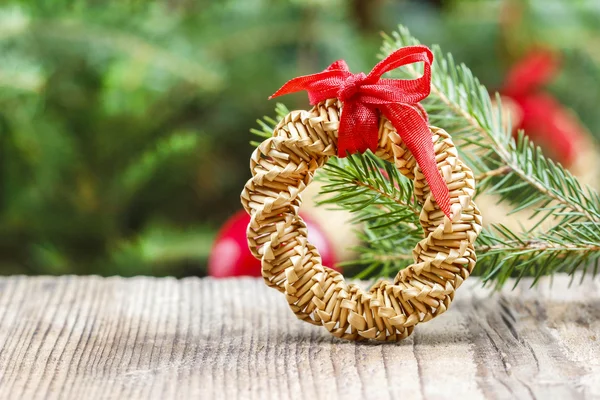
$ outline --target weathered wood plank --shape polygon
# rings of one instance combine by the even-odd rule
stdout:
[[[398,344],[356,344],[331,338],[326,331],[296,320],[279,293],[268,288],[260,280],[247,278],[238,280],[71,277],[0,277],[0,398],[99,399],[249,398],[254,399],[277,398],[469,399],[600,398],[600,279],[587,279],[583,285],[568,287],[568,277],[555,277],[552,289],[546,279],[535,289],[529,289],[526,282],[515,290],[490,295],[474,278],[464,283],[451,309],[438,319],[419,326],[412,337]]]

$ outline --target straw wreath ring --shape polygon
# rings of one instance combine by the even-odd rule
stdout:
[[[426,46],[410,46],[399,49],[377,64],[369,74],[352,74],[344,61],[337,61],[321,73],[291,79],[271,97],[306,90],[313,108],[308,111],[292,111],[278,123],[272,136],[261,143],[254,152],[250,162],[252,177],[246,184],[241,195],[242,204],[251,217],[247,232],[249,248],[262,264],[262,274],[266,284],[284,293],[289,306],[299,319],[324,327],[336,337],[353,340],[372,339],[382,341],[398,341],[410,335],[417,324],[428,321],[447,310],[456,290],[471,273],[476,263],[474,243],[481,230],[481,214],[472,200],[476,188],[473,173],[460,159],[449,134],[440,128],[428,126],[427,115],[418,102],[430,95],[432,54]],[[301,193],[312,180],[316,170],[331,158],[368,150],[380,158],[393,163],[404,176],[414,181],[414,196],[422,206],[420,221],[425,236],[413,250],[414,263],[398,273],[393,282],[379,281],[368,292],[353,283],[347,283],[341,274],[323,265],[318,250],[307,239],[307,227],[298,214],[301,203]],[[384,79],[381,75],[400,66],[419,62],[424,64],[424,76],[412,80]]]

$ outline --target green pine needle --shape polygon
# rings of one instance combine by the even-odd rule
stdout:
[[[600,262],[600,195],[590,187],[584,186],[566,169],[544,156],[541,150],[521,132],[514,139],[510,123],[503,114],[499,94],[492,100],[488,91],[464,64],[457,65],[450,54],[444,54],[438,46],[433,46],[435,61],[432,70],[431,94],[423,103],[432,125],[441,126],[452,135],[461,155],[478,177],[478,192],[492,194],[512,207],[511,213],[526,210],[540,221],[532,228],[517,233],[502,225],[495,225],[481,233],[475,245],[479,260],[475,272],[481,275],[484,282],[499,288],[510,278],[515,278],[515,286],[523,276],[534,276],[533,286],[542,276],[562,271],[572,275],[577,271],[597,273]],[[319,204],[351,211],[362,241],[357,259],[344,265],[360,265],[364,269],[355,277],[362,278],[394,275],[412,262],[411,250],[423,235],[418,219],[420,207],[414,200],[412,182],[401,176],[392,165],[367,152],[342,159],[332,158],[317,176],[323,183]],[[403,46],[419,44],[402,25],[399,31],[383,38],[382,57]],[[423,72],[417,67],[412,65],[393,73],[393,77],[416,78]],[[266,119],[260,123],[261,129],[252,131],[260,136],[270,136],[276,123],[274,119]],[[278,104],[278,117],[284,116],[288,109]],[[539,228],[545,220],[550,227],[543,230]]]

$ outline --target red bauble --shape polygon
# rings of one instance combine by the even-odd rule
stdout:
[[[501,93],[513,102],[519,115],[518,121],[515,125],[515,132],[521,129],[535,142],[543,147],[550,157],[568,167],[576,160],[578,153],[585,142],[585,129],[566,107],[561,104],[556,98],[544,90],[543,86],[551,80],[557,74],[559,67],[558,55],[549,50],[542,50],[538,49],[530,52],[512,67],[508,73]]]
[[[208,272],[211,277],[261,276],[261,262],[252,255],[248,247],[246,236],[246,230],[251,217],[243,210],[233,215],[221,228],[214,243],[208,262]],[[317,247],[321,256],[324,266],[333,267],[336,261],[332,244],[325,235],[320,226],[302,212],[301,216],[307,225],[309,241]]]

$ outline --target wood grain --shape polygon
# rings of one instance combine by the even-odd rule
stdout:
[[[513,291],[492,294],[475,279],[467,280],[449,311],[436,320],[418,327],[411,338],[396,344],[371,344],[347,342],[332,338],[327,332],[295,319],[282,296],[256,279],[213,280],[209,279],[62,277],[12,277],[0,279],[0,398],[10,399],[170,399],[189,398],[266,399],[270,398],[343,399],[363,398],[372,399],[536,399],[600,398],[600,279],[586,279],[583,285],[568,286],[568,277],[555,277],[552,288],[546,279],[534,290],[526,282]]]

